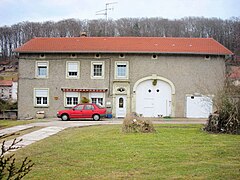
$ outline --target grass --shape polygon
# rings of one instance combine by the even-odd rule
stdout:
[[[84,179],[239,179],[240,175],[240,136],[219,134],[211,134],[201,131],[201,125],[161,125],[155,126],[157,132],[152,134],[125,134],[121,132],[121,126],[117,125],[107,126],[97,126],[81,128],[71,128],[27,147],[16,152],[16,159],[20,160],[27,156],[32,159],[35,164],[32,171],[24,179],[57,179],[61,180]]]
[[[28,124],[36,122],[41,122],[45,120],[43,119],[34,119],[32,120],[0,120],[0,129],[8,128],[11,127],[15,126]]]

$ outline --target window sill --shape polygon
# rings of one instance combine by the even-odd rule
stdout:
[[[92,76],[91,79],[102,80],[105,78],[103,77],[98,77]]]
[[[114,79],[113,82],[130,82],[130,80],[128,79]]]
[[[48,106],[39,105],[35,105],[34,108],[49,108],[49,104]]]
[[[80,79],[80,77],[66,77],[66,79]]]

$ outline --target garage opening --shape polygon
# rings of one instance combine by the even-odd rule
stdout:
[[[186,97],[186,117],[189,118],[208,118],[209,114],[212,113],[213,105],[212,98],[207,96],[197,96],[191,95]]]

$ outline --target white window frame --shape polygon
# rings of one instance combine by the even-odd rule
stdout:
[[[49,107],[49,88],[34,88],[34,106],[37,107]],[[36,97],[37,99],[36,92],[38,90],[47,90],[47,104],[42,104],[44,103],[40,104],[37,104],[37,102]]]
[[[91,79],[104,79],[105,73],[105,65],[104,61],[92,61],[91,64]],[[102,65],[102,75],[100,76],[94,76],[94,65]]]
[[[73,107],[80,103],[80,92],[65,92],[64,95],[64,106],[67,107]],[[67,97],[78,97],[78,101],[77,104],[72,104],[74,103],[70,104],[67,104]]]
[[[47,61],[36,61],[35,68],[35,77],[38,78],[48,78],[49,74],[49,62]],[[46,68],[47,68],[46,72],[46,76],[43,76],[39,75],[38,68],[39,66],[40,68],[40,64],[46,64]]]
[[[128,79],[129,77],[129,65],[128,61],[115,61],[115,79]],[[118,65],[126,65],[126,75],[124,76],[118,76]]]
[[[80,62],[78,61],[67,61],[66,64],[66,78],[69,79],[79,79],[80,77]],[[69,64],[72,63],[76,63],[77,65],[77,76],[70,76],[69,73]]]
[[[103,92],[93,92],[89,93],[89,98],[92,104],[92,98],[103,98],[103,103],[102,101],[104,107],[105,105],[105,93]]]

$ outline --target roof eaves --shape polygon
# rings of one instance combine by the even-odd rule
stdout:
[[[155,51],[20,51],[17,53],[30,53],[28,54],[37,53],[116,53],[133,54],[178,54],[185,55],[183,54],[194,55],[233,55],[233,52],[232,54],[224,53],[220,53],[202,52],[173,52]]]

